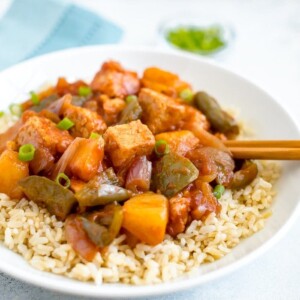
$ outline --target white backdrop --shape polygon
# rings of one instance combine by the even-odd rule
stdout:
[[[273,95],[281,102],[300,126],[300,1],[296,0],[216,0],[210,1],[192,0],[73,0],[108,17],[120,25],[124,29],[125,33],[122,43],[149,45],[158,48],[157,29],[162,21],[174,14],[187,16],[190,14],[194,16],[209,15],[224,17],[233,24],[236,35],[234,45],[223,59],[218,62],[233,70],[246,76]],[[260,258],[236,272],[226,277],[198,288],[177,294],[161,297],[156,300],[211,299],[300,299],[300,220],[298,220],[288,234],[272,249]],[[33,299],[70,300],[75,298],[43,290],[15,280],[0,273],[0,299]],[[0,15],[4,12],[11,0],[0,0]]]

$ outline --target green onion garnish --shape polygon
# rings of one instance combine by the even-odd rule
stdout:
[[[74,126],[74,124],[69,118],[65,117],[64,119],[60,121],[57,125],[58,128],[62,130],[69,130],[70,128]]]
[[[154,150],[157,155],[158,156],[162,156],[169,153],[169,147],[168,143],[164,140],[161,139],[161,140],[156,141],[155,145]]]
[[[179,48],[187,51],[204,54],[209,54],[215,52],[219,49],[223,48],[226,44],[226,41],[224,37],[223,29],[219,26],[200,27],[190,26],[185,27],[181,26],[170,30],[166,33],[166,38],[170,43]]]
[[[97,133],[93,132],[90,134],[90,139],[97,139],[101,137],[101,135]]]
[[[225,187],[222,185],[216,185],[213,192],[214,196],[218,199],[220,199],[223,194],[225,191]]]
[[[2,111],[0,111],[0,118],[4,116],[6,114]]]
[[[180,96],[181,99],[188,103],[191,103],[193,100],[194,95],[192,91],[189,89],[185,89],[181,91],[179,96]]]
[[[22,109],[21,105],[17,104],[11,104],[9,107],[9,109],[12,115],[14,115],[20,117],[22,113]]]
[[[34,91],[30,92],[31,97],[31,101],[32,101],[34,105],[38,105],[40,102],[38,95],[34,92],[32,92]]]
[[[89,96],[92,92],[91,88],[87,86],[80,86],[78,90],[78,94],[83,97],[85,97]]]
[[[129,104],[131,101],[136,100],[137,100],[137,96],[135,95],[128,95],[125,99],[126,104]]]
[[[19,151],[18,156],[19,160],[26,162],[30,161],[34,159],[35,149],[35,147],[31,144],[23,144],[19,149]]]
[[[59,173],[56,178],[55,181],[57,183],[63,187],[67,189],[68,188],[70,187],[71,183],[69,177],[64,173]]]

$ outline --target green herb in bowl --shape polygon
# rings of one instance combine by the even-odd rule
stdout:
[[[204,54],[211,54],[218,51],[226,46],[226,41],[225,41],[222,28],[218,26],[202,27],[185,27],[181,26],[170,30],[166,33],[166,38],[168,42],[179,48],[183,50]]]

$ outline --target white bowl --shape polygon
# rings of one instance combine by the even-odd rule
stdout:
[[[204,56],[211,58],[218,58],[224,57],[227,52],[232,48],[234,41],[235,37],[235,33],[232,24],[227,20],[222,18],[218,18],[204,14],[199,16],[199,14],[195,15],[196,14],[186,11],[188,12],[183,12],[171,16],[167,19],[161,23],[158,29],[158,42],[160,46],[166,48],[170,50],[194,54]],[[191,52],[191,51],[183,49],[171,43],[167,38],[168,33],[172,30],[180,28],[209,28],[213,26],[217,27],[221,29],[221,35],[222,39],[225,43],[224,45],[214,50],[209,51],[205,51],[201,50]]]
[[[241,118],[256,132],[258,138],[273,139],[300,139],[299,130],[289,116],[274,99],[259,88],[243,78],[209,62],[191,55],[174,54],[143,48],[126,48],[119,46],[101,46],[68,50],[47,55],[22,63],[0,73],[1,111],[11,103],[24,100],[28,95],[29,91],[34,90],[47,82],[55,82],[58,76],[65,76],[71,79],[80,78],[90,78],[99,68],[102,62],[108,59],[114,59],[120,61],[125,67],[140,71],[149,66],[157,66],[179,74],[184,80],[191,82],[195,89],[204,89],[217,98],[223,106],[235,107],[239,109]],[[283,167],[283,173],[277,185],[278,194],[272,207],[273,215],[267,222],[263,230],[242,242],[228,255],[216,262],[204,265],[198,269],[200,273],[191,278],[181,278],[173,282],[149,286],[132,286],[116,284],[105,284],[98,286],[92,283],[84,283],[33,269],[23,258],[3,246],[0,246],[0,270],[21,280],[46,288],[72,294],[99,297],[138,297],[163,294],[185,289],[208,282],[235,270],[264,252],[283,236],[296,216],[299,205],[299,190],[300,164],[296,162],[284,162]]]

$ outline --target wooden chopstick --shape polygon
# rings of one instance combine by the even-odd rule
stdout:
[[[300,160],[300,148],[264,148],[262,147],[258,148],[254,148],[228,147],[231,152],[234,158],[243,159],[254,159],[275,160]]]
[[[258,147],[268,147],[289,148],[300,148],[300,140],[228,140],[223,143],[228,147]]]
[[[243,159],[254,159],[277,160],[300,160],[300,140],[284,140],[280,141],[272,140],[255,140],[251,141],[239,140],[229,140],[224,142],[226,146],[231,152],[234,158]]]

